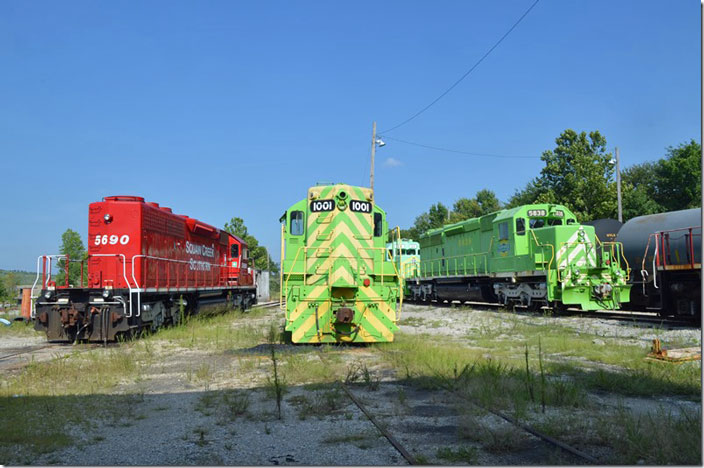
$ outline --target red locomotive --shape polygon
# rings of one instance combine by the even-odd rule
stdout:
[[[88,259],[65,259],[66,283],[58,286],[51,278],[51,261],[60,255],[43,256],[38,259],[37,283],[41,277],[41,292],[34,306],[35,329],[45,331],[50,341],[114,341],[117,334],[148,328],[155,329],[163,324],[176,323],[187,313],[206,303],[228,302],[235,306],[245,308],[256,302],[256,291],[246,243],[234,235],[187,216],[174,214],[170,209],[134,196],[111,196],[89,205]],[[81,285],[68,284],[68,262],[81,262]],[[83,270],[87,262],[87,284],[83,284]]]

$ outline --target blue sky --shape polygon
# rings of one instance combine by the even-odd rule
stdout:
[[[534,0],[299,2],[188,1],[63,1],[7,1],[0,3],[0,150],[4,177],[0,189],[4,227],[0,236],[0,268],[33,270],[37,255],[58,252],[61,232],[71,227],[86,237],[88,204],[110,194],[135,194],[219,227],[238,215],[278,261],[280,214],[319,180],[368,185],[370,138],[374,119],[382,131],[401,122],[434,99],[479,59],[531,4]],[[375,183],[377,202],[388,211],[390,225],[410,226],[416,216],[438,201],[448,204],[488,187],[504,201],[541,171],[540,152],[554,147],[554,139],[565,129],[603,132],[610,148],[619,146],[623,166],[662,157],[666,147],[700,137],[700,3],[691,0],[653,1],[542,0],[511,34],[462,84],[418,118],[387,135],[395,138],[472,152],[535,157],[520,159],[474,157],[433,151],[390,140],[377,153]]]

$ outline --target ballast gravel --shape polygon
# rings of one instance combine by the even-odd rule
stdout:
[[[344,393],[328,394],[329,398],[337,398],[334,409],[323,411],[307,411],[301,406],[327,391],[308,386],[289,386],[282,400],[281,419],[277,418],[275,400],[268,385],[238,367],[238,359],[245,354],[267,360],[267,347],[209,353],[193,349],[174,350],[168,347],[155,351],[162,362],[152,366],[152,371],[139,382],[126,383],[114,392],[135,399],[127,415],[93,418],[90,429],[75,426],[71,431],[76,442],[73,446],[37,457],[30,464],[95,465],[408,465],[406,461]],[[413,387],[374,360],[369,352],[369,367],[380,380],[377,388],[361,383],[351,384],[350,389],[403,446],[421,463],[502,465],[580,464],[584,462],[558,450],[490,413],[471,410],[446,392]],[[463,345],[463,339],[470,330],[499,329],[503,339],[522,339],[514,331],[515,321],[568,327],[580,333],[595,335],[594,346],[607,346],[612,340],[627,341],[647,349],[654,338],[689,346],[701,346],[701,330],[693,328],[650,327],[609,320],[571,316],[560,317],[408,304],[404,305],[401,332],[407,334],[426,334]],[[672,399],[617,398],[606,395],[595,395],[599,404],[605,407],[625,406],[635,412],[650,412],[662,407],[701,411],[701,402]],[[489,434],[510,434],[511,450],[476,450],[471,452],[471,461],[438,457],[445,450],[457,452],[474,444],[480,434],[467,434],[479,426],[487,428]],[[227,390],[248,394],[246,411],[234,416],[226,414],[227,408],[211,402]],[[187,375],[205,362],[217,368],[211,381],[206,386]],[[365,348],[349,347],[350,362],[365,355]],[[593,456],[602,456],[605,448],[591,447]],[[274,310],[267,319],[279,319],[279,312]],[[581,410],[572,410],[577,421]]]

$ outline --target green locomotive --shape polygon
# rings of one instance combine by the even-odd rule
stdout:
[[[373,190],[342,184],[313,186],[308,190],[307,197],[291,206],[282,217],[282,236],[281,301],[285,301],[286,319],[285,331],[290,332],[293,343],[382,342],[393,341],[399,317],[402,298],[402,280],[386,249],[388,230],[385,212],[375,204]]]
[[[630,298],[630,286],[627,282],[630,273],[620,242],[599,242],[592,226],[580,225],[573,214],[565,206],[553,204],[532,204],[496,212],[429,231],[420,237],[421,255],[420,271],[414,278],[406,278],[408,296],[417,300],[484,301],[519,304],[530,307],[552,306],[557,309],[577,305],[584,310],[616,309]]]

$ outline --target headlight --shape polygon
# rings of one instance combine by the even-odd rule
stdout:
[[[113,220],[112,215],[108,214],[106,214],[105,213],[104,218],[105,223],[109,223]]]
[[[52,298],[53,294],[53,292],[51,291],[46,291],[44,295],[44,297],[48,300]]]
[[[575,275],[580,275],[581,273],[579,269],[575,269],[575,271],[574,269]]]
[[[107,289],[105,289],[102,293],[103,298],[108,299],[111,295],[112,294],[111,290]]]

